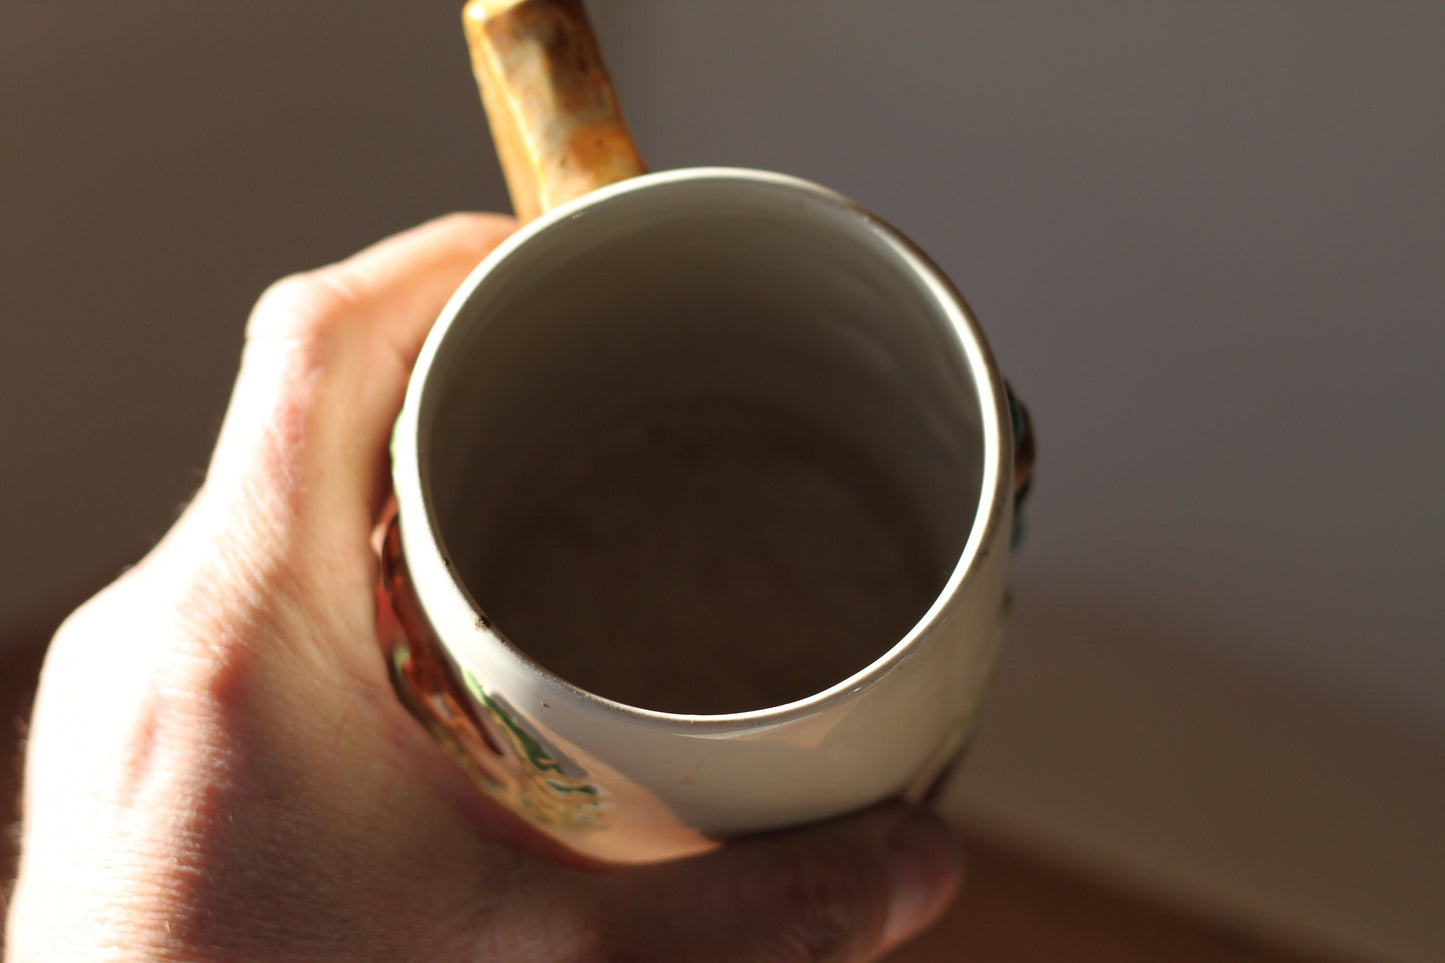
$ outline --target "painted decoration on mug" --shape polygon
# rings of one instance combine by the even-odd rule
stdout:
[[[599,787],[588,780],[586,771],[556,750],[544,745],[540,738],[521,725],[501,698],[489,692],[471,671],[462,669],[463,683],[485,715],[484,719],[492,736],[504,745],[516,761],[517,781],[508,788],[509,804],[518,811],[548,826],[575,829],[596,829],[604,825],[606,813],[605,797]]]

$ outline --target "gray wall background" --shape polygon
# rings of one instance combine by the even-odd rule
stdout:
[[[1395,960],[1445,957],[1438,895],[1445,890],[1445,635],[1445,510],[1445,317],[1445,4],[1245,2],[814,2],[610,0],[592,4],[638,143],[654,168],[717,163],[765,167],[812,178],[853,196],[912,234],[961,285],[1040,428],[1042,460],[1018,576],[1019,617],[970,767],[948,803],[973,820],[1252,925]],[[457,3],[197,4],[168,0],[74,6],[18,2],[0,7],[0,492],[7,549],[0,558],[0,628],[34,620],[144,552],[196,485],[224,405],[249,304],[271,278],[342,256],[382,235],[448,209],[505,207],[457,21]]]

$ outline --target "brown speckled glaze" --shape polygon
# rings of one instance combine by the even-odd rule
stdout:
[[[581,0],[472,0],[465,9],[464,20],[472,62],[516,215],[523,223],[550,209],[599,187],[645,172],[627,129]]]

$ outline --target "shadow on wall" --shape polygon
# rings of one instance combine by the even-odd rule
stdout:
[[[1420,961],[1445,958],[1445,922],[1438,912],[1445,888],[1445,769],[1440,768],[1441,748],[1382,729],[1366,717],[1353,718],[1283,679],[1271,679],[1210,657],[1211,619],[1148,611],[1150,606],[1068,578],[1025,570],[1019,581],[1012,629],[967,766],[944,794],[943,807],[970,822],[1109,870],[1124,883],[1159,892],[1250,929],[1360,953],[1361,958]]]
[[[274,279],[342,257],[396,230],[454,209],[507,209],[462,39],[457,3],[401,5],[359,0],[345,9],[262,0],[240,5],[199,5],[167,0],[86,7],[20,3],[0,4],[0,164],[7,185],[0,192],[0,405],[8,414],[0,428],[0,480],[8,551],[0,561],[0,630],[16,629],[139,556],[166,529],[199,482],[237,366],[244,322],[255,297]]]

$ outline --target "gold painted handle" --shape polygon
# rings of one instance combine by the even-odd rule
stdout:
[[[469,0],[463,18],[473,66],[516,215],[522,223],[598,187],[646,172],[628,131],[581,0]]]

